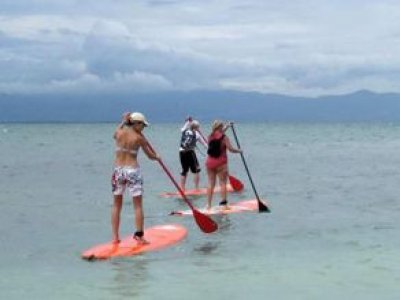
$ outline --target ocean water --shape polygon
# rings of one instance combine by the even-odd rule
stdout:
[[[167,215],[171,210],[188,208],[182,200],[160,198],[159,193],[175,189],[159,165],[140,154],[140,160],[145,180],[145,226],[172,223],[184,224],[189,232],[187,238],[173,247],[132,257],[93,262],[82,261],[79,254],[90,246],[110,240],[110,213],[112,200],[110,186],[113,155],[113,133],[115,124],[0,124],[0,212],[0,299],[285,299],[400,299],[400,154],[400,124],[236,124],[236,130],[259,195],[269,201],[272,214],[244,213],[215,218],[220,227],[218,232],[208,235],[201,232],[191,217],[181,218]],[[155,124],[145,130],[146,135],[176,178],[180,175],[177,150],[180,124]],[[229,196],[230,201],[255,198],[239,155],[230,155],[230,173],[246,184],[242,194]],[[121,234],[126,235],[133,232],[133,206],[128,198],[122,211]],[[205,197],[192,200],[195,206],[204,207]],[[204,172],[201,181],[206,184]],[[188,187],[192,184],[189,176]]]

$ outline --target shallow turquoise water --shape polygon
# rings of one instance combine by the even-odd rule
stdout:
[[[400,170],[400,124],[259,124],[237,124],[236,129],[258,192],[263,199],[269,199],[272,214],[249,213],[215,218],[221,229],[213,235],[202,234],[192,219],[167,216],[170,211],[188,207],[181,200],[159,198],[159,193],[175,189],[157,163],[147,160],[142,153],[140,158],[145,180],[146,226],[169,223],[181,223],[189,229],[189,235],[183,242],[171,248],[134,257],[91,263],[79,259],[81,250],[110,239],[110,211],[111,207],[110,178],[112,166],[114,124],[0,124],[1,217],[0,222],[0,291],[1,299],[170,299],[245,299],[397,299],[400,292],[400,217]],[[171,171],[178,177],[179,169],[177,153],[180,124],[155,124],[146,130],[146,134]],[[230,200],[255,198],[239,156],[230,155],[231,173],[245,183],[246,190],[242,194],[231,196]],[[132,233],[133,215],[131,201],[125,200],[120,232],[127,234]],[[201,208],[205,205],[205,198],[199,198],[193,203]]]

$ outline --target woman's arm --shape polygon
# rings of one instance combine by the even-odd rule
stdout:
[[[125,126],[129,124],[129,120],[130,112],[125,112],[122,117],[121,123],[119,124],[118,128],[122,129]]]
[[[113,136],[114,139],[116,140],[120,134],[121,133],[122,127],[119,125],[115,130]]]
[[[204,147],[205,148],[207,149],[208,147],[207,141],[204,140],[202,135],[196,130],[195,129],[196,139],[196,140],[200,142]]]
[[[190,127],[191,121],[188,120],[186,121],[185,122],[182,128],[181,127],[181,132],[184,132],[185,131]]]
[[[233,122],[229,121],[231,122],[227,122],[223,125],[222,132],[225,133],[227,129],[229,129],[233,124]]]
[[[233,147],[228,136],[225,136],[224,139],[226,147],[230,152],[235,153],[241,153],[244,152],[240,149],[238,149]]]
[[[142,134],[140,141],[140,145],[142,148],[147,157],[152,160],[159,160],[160,158],[158,154],[151,149],[153,148],[150,147],[148,142],[144,136]]]

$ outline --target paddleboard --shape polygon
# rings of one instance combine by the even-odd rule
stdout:
[[[200,212],[206,215],[230,214],[235,213],[258,211],[258,203],[257,199],[253,199],[251,200],[245,200],[233,203],[229,203],[229,208],[227,209],[222,206],[214,206],[209,210],[205,209],[199,209]],[[175,211],[171,212],[171,215],[182,216],[186,216],[193,215],[193,211],[191,210],[181,210],[179,211]]]
[[[199,196],[206,195],[207,193],[207,188],[201,188],[199,189],[193,189],[185,190],[185,195],[188,196]],[[182,198],[181,193],[180,195],[179,191],[175,191],[177,192],[166,192],[159,195],[166,198]],[[227,184],[227,192],[232,193],[230,192],[234,192],[234,191],[233,187],[229,184]],[[218,185],[214,190],[214,193],[219,193],[221,189]]]
[[[187,234],[187,229],[181,225],[175,224],[168,224],[164,225],[159,225],[145,229],[144,234],[145,239],[150,243],[142,245],[137,242],[131,235],[122,239],[117,245],[110,242],[98,245],[84,251],[80,256],[84,259],[90,260],[101,259],[107,259],[119,256],[132,256],[147,252],[161,249],[176,244],[185,238]]]

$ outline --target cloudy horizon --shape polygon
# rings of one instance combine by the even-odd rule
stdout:
[[[3,0],[0,16],[0,94],[7,94],[154,92],[200,90],[229,90],[284,94],[298,96],[315,96],[350,93],[359,90],[370,90],[376,92],[400,92],[398,81],[400,73],[400,20],[400,4],[393,0],[371,1],[352,0],[270,1],[246,1],[220,0],[190,1],[168,0],[138,1],[77,1]]]

